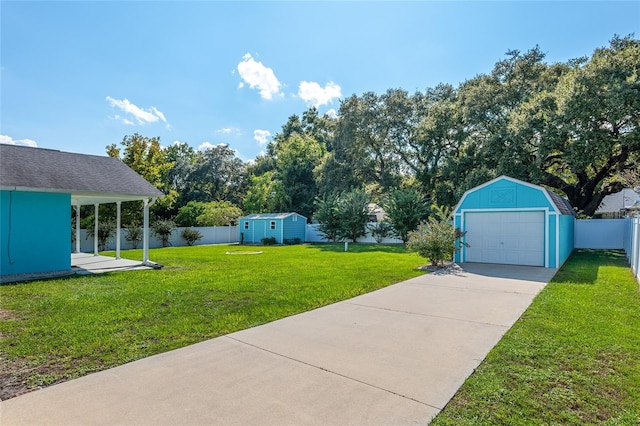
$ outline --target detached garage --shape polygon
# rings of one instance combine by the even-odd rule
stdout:
[[[472,262],[539,266],[551,268],[559,268],[572,252],[574,240],[574,212],[567,200],[542,187],[505,176],[502,176],[465,192],[454,211],[455,226],[466,233],[462,240],[467,243],[468,247],[463,246],[455,255],[455,262]]]

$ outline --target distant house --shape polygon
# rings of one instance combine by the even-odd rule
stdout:
[[[98,204],[116,203],[119,220],[121,201],[143,201],[145,217],[144,261],[148,262],[148,241],[149,237],[148,214],[149,204],[164,194],[157,189],[117,158],[63,152],[55,150],[0,144],[0,276],[8,275],[62,272],[71,270],[71,206],[76,207],[76,235],[79,235],[79,213],[81,205],[95,205],[97,226]],[[117,258],[120,251],[119,231],[117,233]],[[80,244],[76,237],[76,251],[79,252]],[[97,240],[94,252],[98,254]]]
[[[278,244],[301,242],[305,241],[306,226],[307,218],[297,213],[268,213],[263,214],[253,214],[239,218],[238,233],[239,241],[246,243],[260,243],[263,238],[268,238],[273,237]]]
[[[618,218],[623,217],[631,211],[637,211],[640,204],[640,193],[631,188],[626,188],[619,192],[605,196],[601,204],[595,213],[595,216],[606,218]]]

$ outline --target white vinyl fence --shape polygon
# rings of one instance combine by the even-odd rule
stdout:
[[[576,220],[574,232],[574,247],[580,249],[624,249],[625,235],[627,227],[627,221],[624,219],[588,219],[586,220]]]
[[[307,224],[306,231],[305,242],[329,242],[324,238],[324,234],[318,230],[318,224]],[[377,241],[372,237],[370,232],[368,231],[365,237],[359,238],[357,241],[360,243],[377,243]],[[382,242],[383,244],[387,244],[402,243],[402,240],[394,238],[385,238]]]
[[[640,217],[631,218],[625,219],[627,227],[626,228],[624,246],[630,265],[636,279],[640,279]]]
[[[190,227],[200,232],[204,237],[193,244],[194,245],[221,244],[238,242],[238,233],[237,226],[223,226],[219,227]],[[87,230],[81,230],[80,233],[81,252],[92,253],[94,249],[94,241],[92,236],[88,235]],[[181,227],[177,227],[172,233],[169,239],[170,246],[185,246],[187,245],[180,235],[182,231],[187,228]],[[126,240],[127,229],[121,229],[121,250],[129,249],[133,248],[132,244]],[[152,230],[149,243],[150,248],[155,248],[162,247],[161,240],[154,236]],[[115,250],[115,243],[116,239],[115,235],[107,240],[107,250]],[[72,242],[71,249],[72,253],[75,249],[75,244]],[[142,242],[138,242],[137,248],[142,248]]]
[[[575,220],[575,237],[574,244],[575,248],[602,249],[623,249],[626,253],[630,266],[636,279],[640,280],[640,217],[632,218],[610,219]]]

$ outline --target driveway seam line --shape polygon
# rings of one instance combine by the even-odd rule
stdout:
[[[272,354],[319,370],[362,384],[366,386],[374,388],[415,402],[441,411],[443,407],[438,407],[416,399],[366,382],[331,370],[320,366],[316,365],[267,349],[227,335],[228,336],[222,336],[240,343]]]
[[[525,295],[531,295],[534,293],[524,292],[513,291],[501,290],[495,290],[479,288],[465,287],[456,287],[429,283],[428,286],[443,288],[455,290],[460,290],[464,291],[468,290],[481,292],[492,293],[503,293]],[[423,286],[426,284],[421,284],[407,283],[407,286]],[[541,290],[539,288],[538,292]]]
[[[485,325],[494,326],[508,329],[510,327],[505,325],[486,322],[476,321],[463,319],[444,316],[436,315],[431,315],[415,312],[404,311],[395,309],[373,306],[351,302],[343,301],[343,303],[372,309],[376,309],[412,315],[417,315],[427,317],[439,318],[464,322]]]

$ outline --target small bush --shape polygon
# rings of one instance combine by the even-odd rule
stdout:
[[[176,227],[174,222],[170,220],[158,220],[154,223],[153,230],[154,234],[161,239],[163,247],[167,247],[170,244],[169,241],[171,234]]]
[[[416,230],[409,232],[409,240],[407,244],[407,248],[412,251],[416,251],[421,256],[429,259],[434,266],[441,264],[446,260],[451,260],[455,251],[460,248],[455,243],[464,244],[459,240],[464,234],[459,231],[453,224],[451,220],[451,214],[445,209],[441,207],[434,207],[434,213],[426,223],[420,224]]]
[[[192,246],[195,242],[203,238],[203,235],[197,230],[189,228],[185,228],[181,233],[181,236],[186,242],[188,246]]]
[[[276,240],[275,237],[264,237],[266,238],[262,238],[261,241],[263,245],[274,245],[276,244]]]
[[[296,237],[297,238],[289,239],[284,239],[283,242],[286,245],[296,245],[301,244],[301,239]]]
[[[115,233],[115,224],[110,221],[99,221],[98,226],[98,235],[97,235],[99,251],[105,251],[106,249],[107,242]],[[93,226],[87,230],[87,237],[95,237],[95,230]]]
[[[374,223],[367,225],[372,237],[376,240],[379,245],[386,237],[390,236],[393,229],[390,222],[382,221],[383,222]]]
[[[143,230],[140,226],[135,226],[127,229],[125,235],[125,240],[129,242],[134,250],[137,248],[139,243],[143,240]]]

